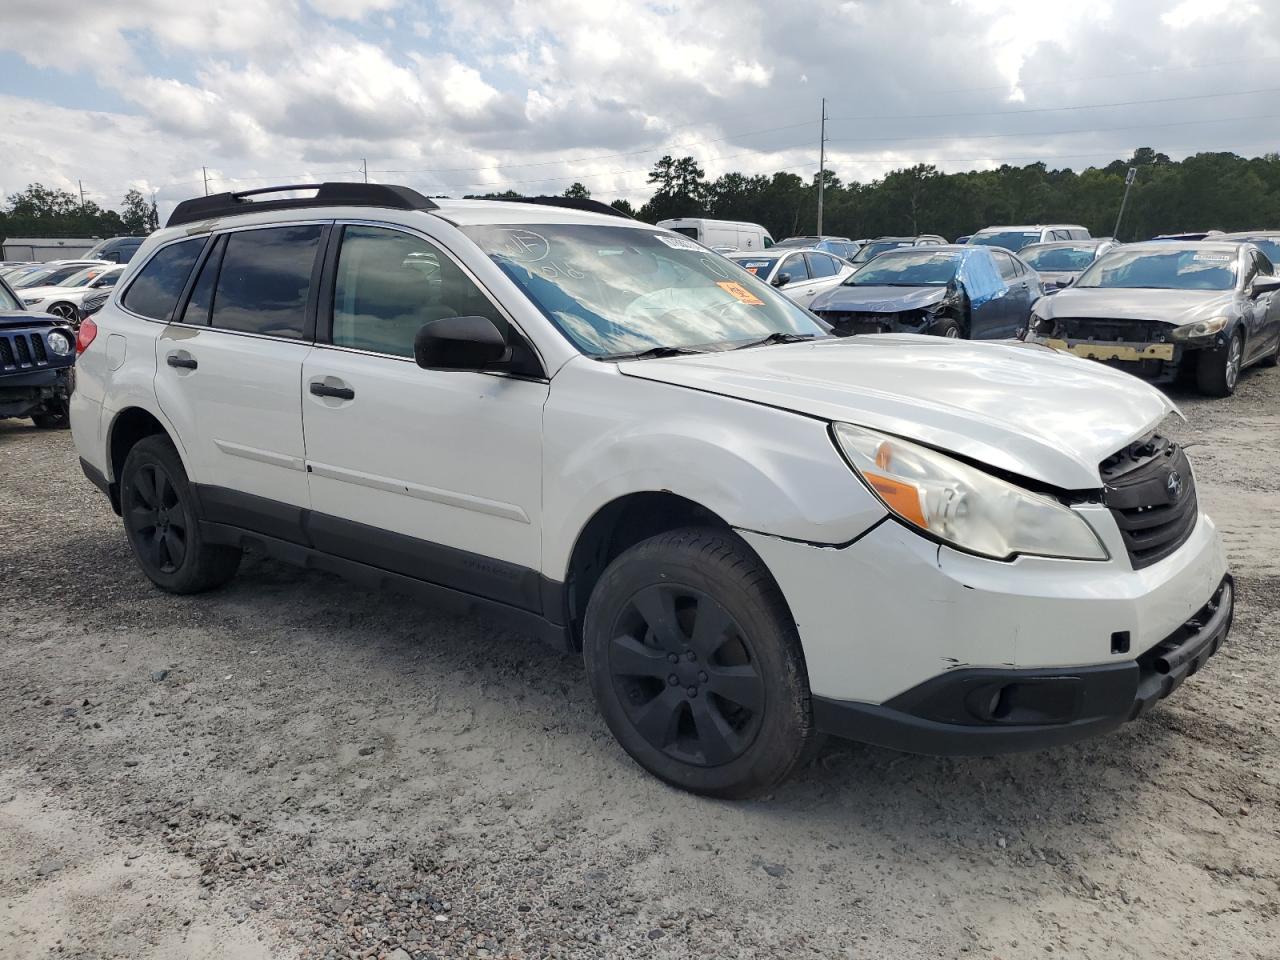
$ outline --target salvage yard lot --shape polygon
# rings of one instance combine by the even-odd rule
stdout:
[[[330,577],[250,557],[230,587],[201,597],[176,598],[156,591],[133,562],[117,518],[80,473],[68,434],[0,423],[0,957],[194,957],[710,956],[1275,958],[1280,949],[1280,371],[1250,370],[1227,401],[1176,394],[1190,421],[1170,431],[1190,449],[1202,498],[1223,531],[1240,591],[1236,626],[1228,647],[1148,717],[1102,740],[1036,754],[989,759],[935,760],[831,741],[812,765],[766,800],[733,805],[675,793],[634,766],[606,732],[577,661],[480,619],[459,619],[394,595],[369,593]]]

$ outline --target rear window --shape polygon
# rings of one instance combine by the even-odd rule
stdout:
[[[767,279],[773,266],[777,258],[762,257],[764,258],[733,258],[735,262],[746,271],[763,279]]]
[[[199,237],[174,243],[161,249],[150,259],[130,285],[123,298],[124,307],[134,313],[155,320],[168,320],[185,285],[189,274],[207,238]]]
[[[230,234],[226,244],[212,306],[211,325],[216,328],[277,337],[301,338],[304,332],[305,310],[311,278],[322,230],[319,224],[247,230]]]
[[[695,239],[698,239],[699,233],[697,227],[673,227],[672,231]]]
[[[1020,251],[1024,246],[1041,241],[1041,233],[1037,231],[998,231],[989,233],[983,232],[971,236],[967,243],[974,245],[984,245],[1001,247],[1016,252]]]
[[[1095,258],[1097,248],[1092,246],[1065,247],[1046,247],[1026,248],[1021,254],[1023,260],[1036,270],[1045,271],[1082,271],[1090,265]]]

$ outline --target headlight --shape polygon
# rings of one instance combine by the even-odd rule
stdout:
[[[52,331],[46,337],[46,342],[51,352],[58,356],[66,356],[71,352],[72,346],[71,340],[64,334],[58,331]]]
[[[907,524],[962,549],[998,560],[1021,554],[1088,560],[1106,560],[1107,552],[1085,520],[1053,498],[1034,493],[932,450],[894,437],[844,423],[833,425],[837,442],[855,470],[891,512]]]
[[[1037,312],[1033,310],[1030,315],[1028,326],[1028,332],[1033,335],[1047,336],[1051,334],[1054,326],[1053,321],[1047,319]]]
[[[1229,316],[1218,316],[1212,318],[1173,328],[1170,335],[1173,340],[1184,340],[1213,335],[1221,331],[1231,321]]]
[[[31,298],[23,298],[24,305],[29,307],[37,305],[43,302],[44,297],[33,297]]]

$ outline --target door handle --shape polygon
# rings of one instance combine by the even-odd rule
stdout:
[[[198,368],[198,362],[192,357],[175,353],[167,354],[166,362],[170,367],[194,370]]]
[[[309,388],[311,394],[320,397],[330,397],[345,400],[353,400],[355,395],[354,390],[348,387],[342,387],[330,386],[320,382],[311,382]]]

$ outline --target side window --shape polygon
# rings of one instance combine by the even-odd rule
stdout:
[[[793,255],[784,261],[778,273],[785,273],[789,275],[789,282],[795,282],[810,279],[805,264],[803,255]]]
[[[454,262],[430,241],[388,228],[351,225],[344,228],[335,277],[331,339],[335,345],[412,358],[415,335],[425,323],[453,316],[486,316],[506,335],[509,325],[489,299]]]
[[[5,310],[20,311],[25,308],[19,303],[17,298],[10,294],[9,289],[4,283],[0,283],[0,310]]]
[[[1242,284],[1242,288],[1247,290],[1252,282],[1259,272],[1260,265],[1257,255],[1250,251]]]
[[[1017,271],[1013,258],[1008,254],[998,250],[992,250],[991,253],[1002,278],[1006,281],[1016,279]]]
[[[130,285],[124,296],[123,306],[132,312],[154,320],[168,320],[185,285],[189,274],[207,238],[199,237],[174,243],[159,250],[148,262]]]
[[[832,276],[837,272],[835,262],[828,256],[821,254],[809,254],[807,258],[810,273],[813,278],[818,278]]]
[[[181,323],[208,326],[213,299],[214,287],[227,239],[225,235],[215,239],[213,248],[206,260],[194,285],[181,319]]]
[[[101,277],[95,282],[91,286],[96,289],[101,289],[114,287],[118,282],[121,277],[121,273],[117,272],[113,272]]]
[[[1274,272],[1274,265],[1265,255],[1259,252],[1254,252],[1253,256],[1256,268],[1255,272],[1264,275],[1272,275]]]
[[[228,235],[213,299],[211,325],[221,329],[281,337],[302,338],[307,297],[322,230],[319,225],[299,225],[240,231]]]

